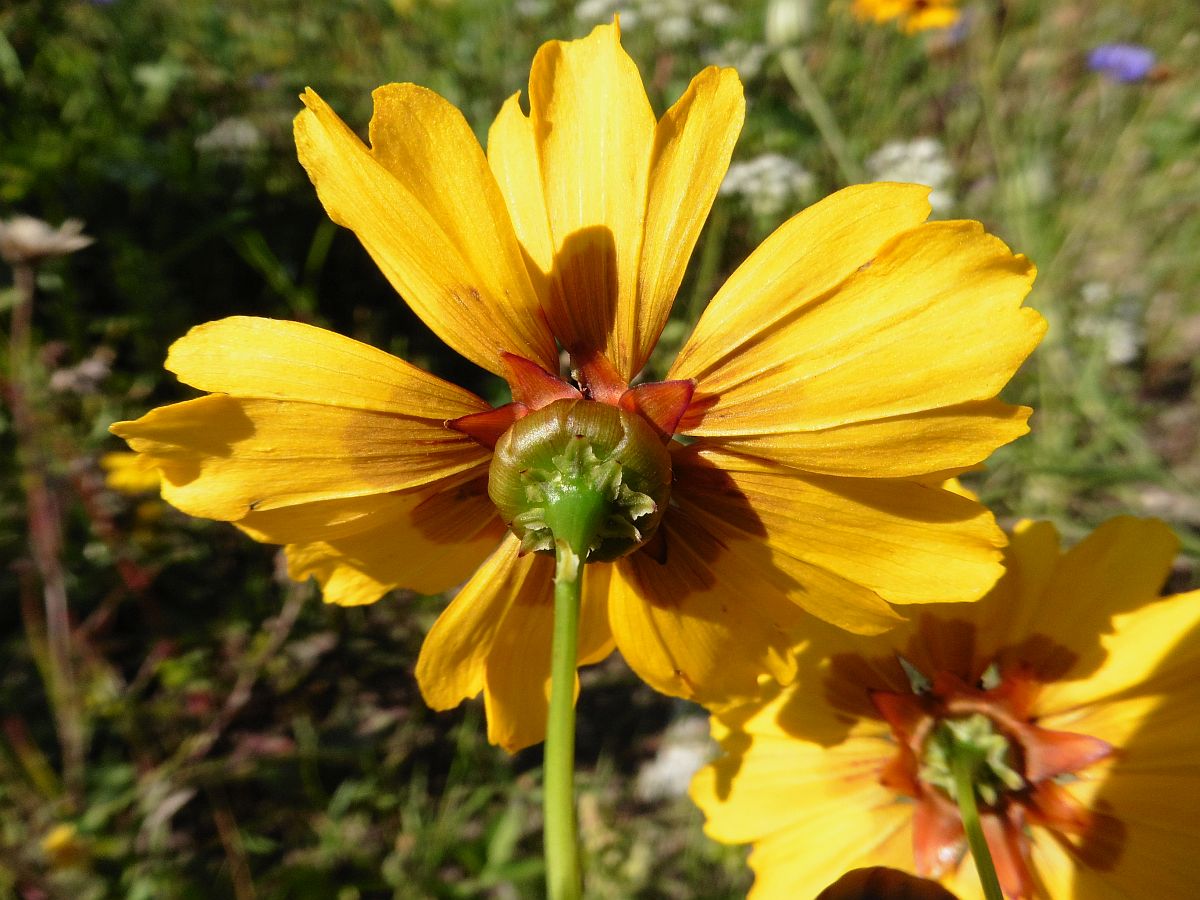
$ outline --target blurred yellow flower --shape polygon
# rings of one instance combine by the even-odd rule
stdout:
[[[105,473],[105,483],[108,488],[117,492],[136,496],[159,489],[161,477],[158,469],[150,458],[133,452],[123,451],[113,451],[102,455],[98,461],[101,468]]]
[[[75,825],[68,823],[59,823],[44,835],[41,841],[41,849],[51,867],[57,869],[75,867],[86,862],[90,854],[88,843],[79,835]]]
[[[796,682],[758,702],[724,709],[712,725],[725,754],[693,780],[692,795],[708,817],[706,831],[720,842],[753,842],[754,898],[812,896],[843,870],[879,864],[940,879],[963,899],[983,896],[973,865],[962,860],[966,845],[957,808],[948,795],[934,737],[941,722],[983,724],[1004,749],[993,770],[1008,777],[979,785],[984,832],[1008,898],[1194,897],[1196,848],[1200,843],[1200,746],[1195,725],[1200,710],[1200,591],[1158,599],[1178,543],[1163,522],[1117,517],[1064,554],[1049,523],[1023,523],[1012,536],[1006,576],[979,603],[924,606],[916,620],[874,639],[821,628],[801,650]]]
[[[879,22],[898,20],[898,24],[908,33],[926,30],[948,28],[956,24],[961,16],[958,0],[854,0],[853,10],[858,19]]]
[[[658,121],[614,23],[579,41],[546,43],[533,61],[528,116],[514,93],[490,128],[486,158],[463,115],[435,92],[407,83],[377,89],[368,148],[312,90],[295,124],[299,154],[331,218],[352,230],[404,299],[452,349],[510,382],[514,402],[495,409],[474,395],[370,347],[318,328],[267,319],[233,318],[199,326],[172,347],[166,364],[183,382],[212,393],[112,427],[164,474],[163,497],[189,514],[233,522],[256,540],[284,544],[293,578],[317,577],[329,603],[368,604],[395,587],[435,594],[468,580],[425,641],[416,671],[427,702],[441,710],[484,692],[491,740],[513,750],[543,737],[550,649],[552,556],[523,552],[489,496],[489,466],[496,443],[532,422],[597,410],[669,448],[661,524],[618,559],[586,566],[579,663],[598,661],[617,646],[640,677],[662,692],[703,700],[751,693],[762,672],[791,677],[790,648],[804,611],[843,627],[875,633],[902,620],[890,605],[979,597],[999,578],[1003,535],[981,505],[938,488],[932,474],[972,466],[1025,431],[1028,412],[994,398],[1043,335],[1042,317],[1020,305],[1034,278],[1034,266],[972,222],[928,222],[927,188],[878,183],[848,188],[793,217],[748,258],[713,299],[663,382],[631,385],[656,343],[742,126],[744,93],[734,70],[707,67]],[[575,384],[560,375],[560,347],[570,355]]]

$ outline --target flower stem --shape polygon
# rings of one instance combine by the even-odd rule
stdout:
[[[976,754],[965,752],[964,746],[960,745],[951,757],[951,765],[954,777],[956,798],[971,854],[981,881],[986,900],[1005,900],[983,830],[976,800],[975,777],[980,759]]]
[[[862,182],[864,178],[863,171],[854,159],[845,136],[838,125],[835,117],[816,83],[809,72],[802,51],[798,46],[780,50],[779,61],[787,79],[811,118],[846,183],[851,184]]]
[[[543,810],[547,889],[550,900],[579,900],[583,891],[578,855],[578,843],[574,801],[573,777],[575,750],[575,687],[580,599],[584,567],[579,555],[565,539],[556,540],[556,571],[554,593],[554,619],[551,658],[551,687],[544,754]]]
[[[33,560],[42,582],[45,617],[49,701],[56,717],[63,757],[64,780],[74,802],[78,802],[83,791],[86,733],[83,720],[82,700],[75,682],[72,659],[71,630],[65,574],[62,562],[63,544],[60,505],[53,488],[50,465],[31,399],[34,385],[33,366],[32,310],[36,292],[36,267],[31,261],[14,263],[14,282],[17,298],[12,314],[6,391],[17,447],[17,456],[27,500],[27,528]]]

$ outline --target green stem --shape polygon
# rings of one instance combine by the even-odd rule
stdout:
[[[803,53],[797,46],[780,51],[779,60],[785,75],[813,122],[834,159],[846,184],[861,183],[864,179],[863,171],[854,158],[847,141],[823,95],[808,70],[803,57]]]
[[[578,900],[582,893],[574,799],[573,780],[575,749],[575,679],[576,675],[579,609],[584,566],[578,553],[560,537],[556,542],[556,570],[554,594],[554,619],[551,658],[551,686],[544,753],[544,843],[548,896],[553,900]]]
[[[951,764],[955,786],[955,794],[971,854],[981,881],[986,900],[1005,900],[983,831],[976,800],[975,777],[979,761],[978,756],[959,745],[951,756]]]

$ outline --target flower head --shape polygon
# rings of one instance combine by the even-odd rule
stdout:
[[[853,10],[858,19],[879,22],[897,21],[906,33],[949,28],[957,23],[961,15],[958,0],[854,0]]]
[[[1088,54],[1088,67],[1094,71],[1098,72],[1117,82],[1130,83],[1141,81],[1151,74],[1156,64],[1156,57],[1153,51],[1141,45],[1116,43],[1098,46]]]
[[[697,776],[691,793],[708,817],[707,831],[718,840],[755,843],[750,861],[757,875],[753,898],[808,896],[845,869],[873,863],[943,879],[960,898],[981,896],[973,866],[962,863],[965,841],[944,759],[945,737],[966,738],[989,752],[975,786],[989,847],[1007,897],[1190,896],[1200,780],[1200,755],[1191,723],[1200,705],[1197,641],[1187,633],[1200,624],[1200,592],[1158,599],[1178,542],[1160,521],[1119,518],[1110,521],[1064,555],[1049,523],[1021,525],[1008,551],[1008,573],[988,596],[974,604],[924,606],[914,621],[873,639],[825,629],[803,648],[794,685],[762,700],[723,711],[712,727],[727,755]]]
[[[553,559],[546,554],[544,501],[560,477],[587,479],[626,511],[586,566],[579,652],[581,665],[619,649],[640,677],[666,693],[710,700],[754,691],[760,673],[791,677],[790,647],[805,612],[857,631],[880,631],[902,620],[892,605],[976,597],[997,579],[1003,536],[982,506],[937,487],[943,471],[972,466],[1025,431],[1028,412],[994,398],[1042,335],[1044,321],[1022,305],[1034,268],[973,222],[928,222],[927,189],[890,183],[851,187],[793,217],[751,255],[716,295],[663,382],[632,384],[657,341],[702,225],[725,173],[744,114],[741,84],[732,69],[705,68],[661,119],[656,119],[615,23],[579,41],[546,43],[533,61],[528,113],[510,96],[489,131],[486,158],[463,116],[442,97],[412,84],[378,88],[368,148],[312,90],[295,124],[299,153],[331,218],[351,229],[406,301],[451,348],[509,381],[514,401],[499,408],[385,353],[315,327],[266,319],[234,318],[199,326],[172,347],[166,364],[182,381],[211,393],[112,427],[163,473],[163,497],[190,514],[230,521],[258,540],[284,544],[293,578],[317,577],[330,603],[368,603],[397,586],[430,593],[467,583],[432,628],[416,667],[423,694],[439,710],[484,692],[491,739],[511,750],[542,739],[546,707]],[[608,465],[630,466],[644,463],[637,484]],[[526,491],[536,509],[509,509],[509,499]],[[571,359],[571,376],[559,372],[560,347]]]

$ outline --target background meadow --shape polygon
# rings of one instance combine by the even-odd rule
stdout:
[[[105,482],[102,454],[121,448],[106,426],[191,394],[161,368],[168,344],[198,322],[238,313],[316,322],[395,353],[500,402],[504,385],[449,353],[405,308],[350,233],[330,224],[295,157],[290,123],[309,84],[364,133],[374,86],[393,80],[426,84],[461,107],[481,138],[504,98],[524,87],[533,53],[544,39],[577,37],[621,9],[625,40],[660,114],[705,63],[737,66],[749,97],[746,128],[651,369],[660,375],[719,283],[783,218],[845,184],[865,179],[919,181],[934,186],[935,217],[979,219],[1041,269],[1029,303],[1049,318],[1051,333],[1005,396],[1036,407],[1032,432],[967,479],[1006,523],[1023,516],[1052,518],[1070,541],[1120,511],[1166,518],[1184,543],[1172,588],[1196,586],[1200,549],[1200,85],[1200,6],[1191,0],[979,0],[954,31],[915,35],[854,20],[847,0],[775,4],[693,0],[342,1],[302,4],[272,0],[9,0],[0,11],[0,217],[83,218],[94,245],[40,270],[35,311],[37,436],[61,504],[78,704],[53,711],[46,688],[46,624],[27,540],[24,481],[7,406],[0,419],[0,895],[24,898],[535,897],[541,893],[539,749],[509,757],[486,743],[479,705],[437,715],[423,707],[411,672],[421,640],[445,599],[398,595],[356,610],[323,606],[314,588],[277,577],[273,552],[221,524],[185,518],[148,493],[128,494]],[[590,897],[723,898],[745,894],[744,852],[708,842],[682,789],[707,748],[699,709],[653,694],[615,659],[585,672],[580,711],[580,814]],[[1125,84],[1088,67],[1091,49],[1121,40],[1149,46],[1159,62],[1146,77]],[[6,334],[15,295],[3,266],[0,312]],[[83,736],[70,763],[70,726]]]

